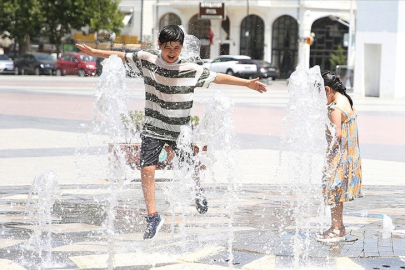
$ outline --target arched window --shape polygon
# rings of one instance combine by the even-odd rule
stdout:
[[[249,56],[253,59],[259,59],[259,60],[263,59],[264,53],[264,21],[259,17],[255,15],[249,15],[243,19],[241,24],[240,41],[240,54]]]
[[[164,26],[169,25],[181,25],[181,19],[176,14],[172,13],[168,13],[161,17],[161,18],[159,22],[159,30],[163,28]]]
[[[330,53],[335,51],[339,49],[338,46],[342,49],[347,58],[347,47],[343,47],[344,35],[346,33],[348,33],[348,27],[338,22],[333,20],[329,17],[324,17],[315,21],[312,25],[311,30],[315,35],[313,43],[310,48],[310,66],[319,65],[322,70],[330,70],[335,71],[336,67],[331,65],[330,60]],[[344,65],[347,63],[343,63]]]
[[[210,20],[200,20],[198,19],[198,15],[196,13],[190,20],[188,26],[188,34],[193,35],[200,39],[201,43],[200,56],[202,59],[206,59],[210,58],[210,47],[209,40],[210,24]]]
[[[272,31],[272,64],[273,64],[280,69],[280,78],[288,78],[295,69],[298,59],[298,41],[299,37],[298,32],[298,24],[296,20],[292,17],[287,15],[283,15],[275,20],[273,24]]]

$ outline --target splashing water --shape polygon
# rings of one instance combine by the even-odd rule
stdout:
[[[233,260],[232,249],[233,237],[232,226],[234,218],[236,194],[238,187],[235,161],[230,153],[235,149],[233,134],[233,122],[231,114],[232,103],[228,96],[218,92],[214,96],[207,107],[205,114],[197,130],[192,131],[189,126],[183,128],[177,142],[178,149],[189,154],[197,161],[190,165],[179,157],[175,157],[173,163],[174,169],[171,183],[157,183],[164,191],[166,202],[170,203],[168,211],[171,215],[171,228],[172,240],[177,228],[181,238],[182,251],[185,251],[186,243],[191,243],[190,248],[194,250],[203,247],[199,244],[211,246],[216,244],[225,237],[228,241],[229,263],[230,268]],[[103,61],[103,72],[97,85],[94,122],[96,125],[93,131],[94,135],[107,134],[106,142],[122,142],[125,138],[125,131],[122,123],[121,114],[127,114],[129,97],[126,93],[125,70],[119,57],[113,56]],[[214,173],[214,167],[218,160],[224,161],[221,165],[221,176],[225,174],[228,182],[225,191],[226,202],[221,205],[222,215],[229,225],[220,229],[216,228],[213,239],[208,245],[205,236],[192,236],[196,241],[190,242],[193,224],[193,220],[197,214],[194,205],[195,191],[208,173],[216,183],[217,177]],[[107,217],[103,225],[107,233],[108,269],[114,269],[114,254],[122,250],[126,252],[131,249],[141,252],[149,245],[132,244],[127,246],[116,246],[115,241],[119,236],[114,225],[117,207],[122,207],[119,202],[124,191],[124,182],[126,166],[125,155],[118,146],[112,150],[117,154],[115,155],[108,154],[108,165],[106,171],[110,192],[108,198]],[[187,34],[182,52],[182,58],[193,61],[199,61],[199,40]],[[207,144],[210,151],[200,151],[198,155],[193,157],[193,149],[189,147],[193,142],[197,144],[201,150]],[[206,172],[200,173],[200,178],[196,178],[195,171],[195,165],[199,162],[207,166]],[[105,157],[108,151],[104,147],[100,152]],[[144,207],[142,198],[139,199],[142,206],[136,206],[139,213],[140,207]],[[135,91],[142,91],[143,89],[137,87]],[[208,192],[207,197],[213,194]],[[175,257],[180,254],[171,254]],[[201,244],[198,239],[202,239]]]
[[[96,93],[95,114],[103,117],[103,121],[98,124],[98,131],[108,135],[110,142],[122,142],[125,134],[121,118],[121,114],[128,114],[127,103],[127,96],[125,92],[126,86],[125,81],[126,71],[121,59],[114,55],[103,61],[103,72],[99,80]],[[118,200],[117,196],[123,188],[124,184],[126,163],[125,154],[119,145],[114,144],[108,155],[107,177],[109,184],[110,194],[108,200],[107,218],[103,224],[108,236],[107,242],[108,250],[108,262],[107,260],[108,269],[113,269],[114,262],[115,244],[114,238],[116,234],[114,225],[115,217],[115,210],[118,205]]]
[[[38,222],[34,227],[33,232],[25,246],[25,249],[37,252],[40,258],[41,263],[41,267],[62,267],[64,266],[52,261],[51,250],[52,252],[52,245],[51,230],[53,206],[56,200],[60,200],[60,189],[57,182],[55,173],[51,171],[47,171],[36,176],[33,181],[28,196],[26,206],[26,210],[28,217],[37,220]],[[45,259],[42,257],[42,253],[46,253]],[[44,238],[44,234],[47,236]]]
[[[228,226],[229,230],[227,235],[228,239],[228,251],[229,255],[228,266],[233,269],[233,259],[234,259],[232,247],[233,247],[234,235],[232,228],[234,221],[236,207],[235,202],[238,198],[238,193],[240,189],[236,160],[235,155],[238,148],[234,135],[233,118],[231,112],[233,103],[230,97],[219,91],[216,91],[206,107],[204,116],[194,135],[194,141],[201,150],[204,145],[208,145],[208,151],[204,152],[200,151],[196,158],[202,161],[207,167],[211,174],[212,179],[216,184],[215,164],[218,164],[221,168],[223,175],[227,181],[227,187],[222,197],[226,199],[226,205],[223,206],[223,216],[228,218]]]
[[[394,225],[392,220],[388,215],[384,214],[382,216],[383,220],[382,237],[384,239],[389,239],[391,236],[392,231],[395,229],[395,225]]]
[[[202,65],[202,61],[200,57],[200,40],[196,37],[192,35],[187,34],[185,30],[184,26],[180,26],[184,33],[184,37],[183,48],[180,56],[182,59],[186,59],[192,62],[201,63]]]
[[[283,122],[283,133],[281,142],[280,161],[276,176],[285,179],[289,184],[283,192],[289,193],[292,198],[290,211],[295,221],[295,233],[293,237],[294,261],[294,268],[308,264],[311,250],[310,243],[314,236],[310,234],[311,230],[320,225],[318,221],[325,222],[324,207],[321,189],[322,169],[325,164],[325,155],[327,151],[327,142],[325,138],[325,129],[330,123],[326,106],[327,102],[319,66],[316,66],[308,70],[297,70],[291,75],[288,89],[290,97],[287,107],[287,114]]]

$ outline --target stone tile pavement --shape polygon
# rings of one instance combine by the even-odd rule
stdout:
[[[395,186],[364,186],[366,197],[345,204],[344,219],[349,235],[347,242],[325,244],[315,241],[315,235],[321,228],[321,220],[311,220],[309,228],[302,229],[297,235],[303,238],[304,248],[299,259],[294,253],[297,246],[294,242],[296,232],[290,206],[294,194],[285,195],[280,187],[273,185],[246,184],[240,187],[232,204],[227,199],[229,193],[227,184],[210,185],[206,187],[210,208],[206,215],[197,214],[191,201],[185,196],[184,203],[171,207],[162,192],[175,182],[158,181],[157,202],[165,218],[165,225],[153,241],[142,241],[145,212],[139,180],[125,183],[124,188],[115,190],[118,185],[60,185],[62,197],[53,204],[52,224],[40,229],[38,217],[30,217],[24,212],[30,186],[1,187],[0,196],[0,269],[108,269],[108,259],[114,257],[113,269],[219,269],[299,269],[338,269],[405,269],[405,187]],[[50,249],[42,247],[43,252],[39,255],[37,246],[33,251],[28,245],[38,230],[42,233],[42,245],[48,240],[51,244],[51,253],[45,251]],[[118,202],[112,210],[115,216],[113,232],[108,233],[107,214],[111,200],[111,190],[114,190]],[[382,214],[389,215],[396,229],[387,233],[382,233],[383,223]],[[320,202],[312,202],[316,206]]]

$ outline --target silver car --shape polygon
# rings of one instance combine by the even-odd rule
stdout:
[[[14,74],[14,63],[8,56],[4,55],[0,55],[0,74]]]
[[[222,55],[210,62],[207,66],[209,70],[221,73],[225,73],[229,75],[246,78],[257,77],[257,66],[253,62],[249,56],[237,55]]]

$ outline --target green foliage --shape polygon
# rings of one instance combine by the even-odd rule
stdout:
[[[191,116],[190,118],[191,126],[193,130],[196,129],[199,124],[200,119],[199,116],[195,115],[196,116]]]
[[[96,1],[91,1],[85,5],[87,5],[86,9],[89,15],[90,20],[89,24],[91,29],[96,32],[100,30],[106,30],[114,32],[119,36],[122,26],[123,28],[123,21],[124,15],[118,8],[119,1],[103,0],[98,0]]]
[[[14,38],[20,46],[19,47],[20,53],[26,50],[30,47],[30,37],[34,37],[39,35],[43,23],[45,19],[45,14],[41,7],[42,7],[42,0],[0,0],[0,34],[7,36],[12,39]]]
[[[85,7],[86,7],[84,0],[59,0],[55,1],[43,1],[42,5],[42,9],[46,15],[45,21],[43,25],[41,34],[48,37],[51,44],[56,45],[58,55],[61,51],[61,46],[62,40],[66,35],[70,33],[72,29],[79,29],[83,26],[90,21],[85,17],[87,16]]]
[[[125,129],[125,136],[127,143],[130,143],[132,138],[138,133],[138,135],[141,131],[145,120],[144,112],[135,110],[136,111],[129,111],[128,114],[121,114],[121,119]]]
[[[346,65],[347,63],[347,57],[345,51],[340,44],[338,47],[336,51],[331,53],[330,54],[330,58],[329,60],[333,68],[336,68],[337,65]]]
[[[0,0],[0,34],[4,35],[8,32],[7,37],[15,39],[20,46],[20,54],[24,53],[29,47],[30,39],[37,38],[44,36],[48,37],[51,44],[56,45],[58,54],[60,51],[60,46],[64,37],[71,32],[72,29],[79,29],[83,26],[89,25],[92,31],[96,31],[103,30],[112,31],[119,35],[123,24],[122,22],[124,15],[118,8],[119,1],[111,0],[93,0],[89,1],[83,0]]]
[[[131,143],[132,138],[137,134],[139,134],[141,131],[145,120],[145,116],[143,111],[139,111],[135,110],[136,111],[129,111],[128,114],[121,114],[121,119],[125,129],[125,133],[126,143]],[[196,115],[190,117],[191,126],[193,130],[199,125],[200,117]]]

